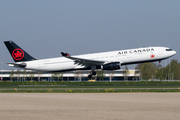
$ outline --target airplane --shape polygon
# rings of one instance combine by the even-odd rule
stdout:
[[[7,63],[9,66],[31,70],[46,72],[59,72],[77,70],[91,70],[90,74],[88,76],[89,79],[96,75],[96,69],[107,70],[116,70],[121,69],[121,66],[125,65],[142,63],[149,62],[159,61],[159,65],[157,66],[161,67],[160,62],[163,60],[173,56],[177,53],[173,50],[167,47],[150,47],[131,49],[114,51],[104,52],[99,53],[87,54],[72,56],[71,55],[67,53],[61,52],[62,57],[53,58],[45,59],[38,59],[34,58],[12,41],[4,41],[5,44],[15,62],[13,63]]]

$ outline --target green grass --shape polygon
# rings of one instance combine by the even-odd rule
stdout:
[[[165,81],[157,81],[159,82],[153,81],[143,81],[137,82],[131,81],[133,82],[0,82],[0,91],[1,93],[6,92],[10,93],[8,92],[29,93],[44,93],[42,92],[49,93],[110,93],[115,92],[113,93],[120,92],[180,92],[180,90],[176,88],[180,87],[180,83],[179,81],[175,82]],[[136,88],[142,88],[140,89],[134,89]],[[147,89],[149,88],[155,88],[153,89]],[[50,86],[45,86],[46,85],[52,85]],[[157,88],[162,88],[160,89],[155,89]],[[57,86],[57,85],[61,85],[62,86]],[[68,86],[63,86],[63,85],[67,85]],[[170,89],[165,89],[165,88],[169,88]],[[44,85],[44,86],[40,86],[40,85]],[[33,86],[28,86],[31,85]]]
[[[161,85],[153,86],[149,85],[141,86],[136,86],[131,85],[127,86],[17,86],[13,87],[15,86],[9,86],[11,87],[7,86],[0,87],[0,89],[6,89],[10,88],[8,89],[13,88],[24,88],[28,89],[29,87],[29,89],[36,88],[48,88],[46,89],[50,88],[48,89],[57,88],[70,88],[68,89],[73,88],[176,88],[180,87],[180,85],[167,85],[159,86]]]
[[[101,82],[63,82],[59,81],[55,82],[36,82],[26,81],[24,82],[0,82],[0,86],[15,85],[13,86],[18,85],[68,85],[83,86],[117,86],[122,85],[120,86],[127,85],[141,85],[139,86],[144,85],[161,85],[159,86],[164,85],[180,85],[180,81],[130,81],[114,82],[103,82],[105,81]]]
[[[14,88],[0,89],[0,93],[109,93],[126,92],[180,92],[180,89],[176,88],[151,88],[147,87],[149,88]]]
[[[16,90],[18,91],[14,90],[1,90],[0,93],[116,93],[131,92],[180,92],[180,90],[178,89],[164,89],[166,90],[160,89],[153,89],[149,90],[143,89],[124,89],[118,90],[120,89],[116,90],[109,89],[93,90],[75,90],[67,89],[69,90],[64,91],[66,90]]]

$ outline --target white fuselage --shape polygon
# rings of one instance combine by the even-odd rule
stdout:
[[[145,47],[147,48],[142,48],[123,50],[107,52],[104,52],[91,54],[87,54],[75,56],[72,57],[74,57],[91,60],[104,61],[106,62],[104,63],[116,62],[120,62],[121,64],[122,65],[139,63],[155,61],[159,61],[170,57],[176,54],[176,52],[166,47]],[[24,62],[22,63],[26,63],[27,66],[24,68],[27,69],[41,71],[58,71],[73,70],[86,68],[87,66],[75,64],[74,60],[69,59],[65,57],[57,57],[59,58],[54,58],[37,60]],[[23,62],[18,62],[21,63]]]

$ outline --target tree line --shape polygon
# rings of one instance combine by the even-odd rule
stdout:
[[[33,71],[27,72],[25,69],[22,71],[18,69],[19,70],[14,71],[14,70],[11,71],[9,75],[10,79],[10,81],[14,81],[16,79],[17,81],[21,81],[32,80],[30,81],[34,80],[35,76],[35,72]],[[38,79],[39,82],[42,74],[42,72],[37,72],[36,74],[38,75],[36,76]]]
[[[139,69],[141,73],[141,78],[147,80],[151,79],[166,80],[180,80],[180,62],[177,61],[179,60],[174,59],[166,66],[161,68],[160,69],[156,63],[148,63],[138,64],[136,67],[136,69]]]
[[[16,71],[12,70],[9,75],[10,79],[10,81],[15,81],[13,80],[22,81],[33,81],[35,78],[39,81],[41,81],[42,75],[43,73],[39,71],[40,72],[34,72],[33,70],[29,72],[28,72],[24,69],[25,70],[21,71],[19,69]],[[63,73],[55,72],[57,73],[52,73],[51,77],[52,81],[54,79],[60,81],[58,80],[62,80],[63,76]],[[36,73],[36,77],[35,75]]]

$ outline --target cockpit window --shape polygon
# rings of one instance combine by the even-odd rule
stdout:
[[[172,49],[166,49],[166,51],[172,51]]]

